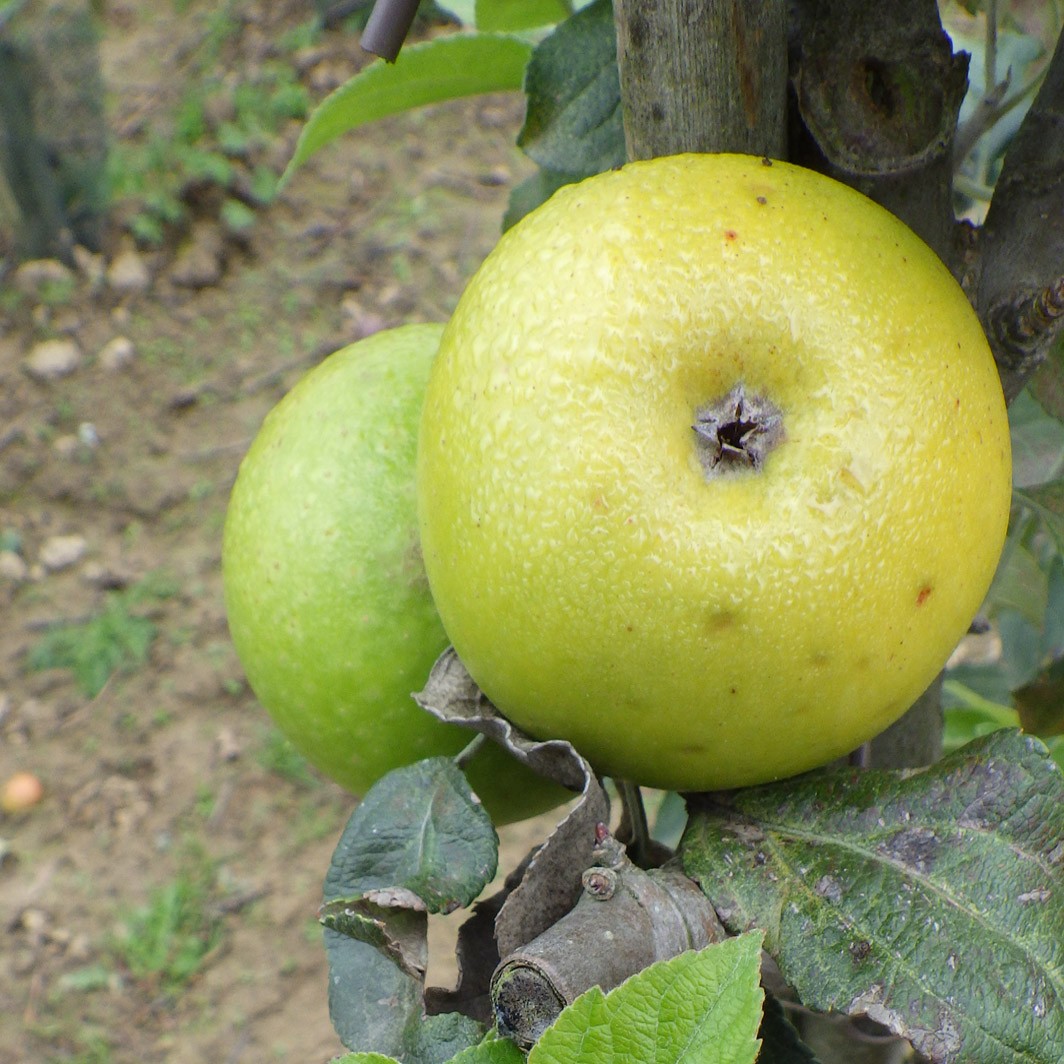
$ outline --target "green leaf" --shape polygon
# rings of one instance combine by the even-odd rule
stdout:
[[[381,118],[429,104],[481,93],[520,89],[531,52],[530,44],[513,37],[482,33],[459,33],[405,46],[394,64],[377,61],[368,66],[331,94],[314,110],[302,131],[293,156],[283,176],[282,183],[309,157],[343,133]]]
[[[471,903],[493,876],[497,867],[498,839],[489,817],[471,791],[464,776],[449,757],[428,759],[387,774],[369,790],[351,817],[336,848],[324,887],[326,903],[357,899],[373,892],[407,891],[421,899],[429,912],[448,912]]]
[[[943,705],[945,721],[943,744],[946,752],[953,752],[969,742],[997,730],[1008,728],[1017,729],[1020,725],[1019,716],[1011,706],[990,700],[953,677],[955,673],[951,672],[943,685]]]
[[[346,1047],[397,1059],[407,1064],[441,1064],[480,1040],[484,1033],[481,1025],[468,1017],[455,1013],[426,1017],[423,1012],[423,973],[413,973],[394,963],[371,946],[326,928],[324,933],[329,966],[328,1000],[331,1020],[339,1038]]]
[[[436,6],[464,27],[476,27],[476,0],[436,0]]]
[[[570,15],[565,0],[476,0],[476,23],[479,29],[486,31],[509,32],[536,28],[556,24]]]
[[[344,829],[325,880],[322,917],[329,968],[329,1010],[336,1032],[347,1048],[386,1054],[412,1064],[439,1064],[481,1039],[481,1025],[456,1014],[426,1018],[423,1013],[424,975],[427,958],[427,912],[447,912],[472,902],[495,873],[498,840],[490,820],[452,760],[441,756],[389,772],[367,792]]]
[[[548,200],[558,188],[581,179],[579,175],[561,173],[541,168],[512,189],[507,210],[504,216],[502,228],[505,232],[527,214]]]
[[[403,1060],[408,1064],[443,1064],[478,1046],[485,1033],[482,1025],[466,1016],[458,1013],[445,1014],[423,1017],[412,1032],[408,1032],[408,1048]]]
[[[1058,552],[1064,553],[1064,478],[1030,487],[1014,490],[1014,497],[1018,504],[1027,508],[1039,518],[1046,530],[1054,540]]]
[[[1045,616],[1047,593],[1046,575],[1035,556],[1024,542],[1007,544],[1003,560],[996,574],[988,597],[991,610],[995,612],[1006,609],[1011,609],[1022,614],[1031,624],[1041,627]],[[1014,522],[1012,535],[1023,537],[1025,522]]]
[[[511,1041],[492,1033],[479,1044],[463,1051],[454,1057],[450,1064],[524,1064],[525,1054]]]
[[[1060,736],[1055,736],[1047,741],[1047,747],[1055,762],[1062,771],[1064,771],[1064,737]]]
[[[537,46],[528,65],[525,87],[528,99],[525,123],[518,137],[518,144],[544,169],[586,177],[622,164],[626,160],[616,56],[616,34],[610,0],[597,0],[561,24]]]
[[[757,1033],[762,1013],[763,992],[760,986],[761,933],[751,932],[697,952],[691,951],[648,967],[605,995],[597,986],[578,997],[543,1034],[528,1056],[528,1064],[627,1064],[632,1061],[654,1061],[663,1064],[692,1064],[711,1061],[723,1064],[753,1064],[758,1054]]]
[[[1014,484],[1020,488],[1053,480],[1064,470],[1064,425],[1045,412],[1028,390],[1024,390],[1009,406],[1009,418],[1011,433]]]
[[[394,1058],[381,1054],[372,1052],[353,1052],[334,1059],[329,1064],[399,1064]]]
[[[1002,705],[1013,705],[1013,692],[1034,680],[1040,672],[1043,656],[1041,649],[1043,638],[1041,630],[1042,616],[1034,623],[1028,615],[1013,608],[1002,608],[995,608],[997,630],[1000,641],[1000,652],[994,661],[979,663],[961,663],[949,669],[948,675],[988,701]],[[1040,609],[1044,617],[1045,590],[1043,581]],[[1037,598],[1037,593],[1032,591],[1032,601]]]
[[[840,771],[705,799],[703,809],[694,812],[682,848],[685,871],[700,882],[727,929],[764,928],[767,948],[807,1007],[868,1016],[908,1039],[936,1064],[975,1060],[985,1064],[1059,1064],[1064,1055],[1064,778],[1040,742],[1013,731],[998,731],[915,773]]]
[[[421,1018],[423,981],[374,947],[326,927],[324,938],[329,967],[328,1002],[331,1021],[340,1040],[347,1048],[382,1054],[400,1059],[405,1055],[407,1030]]]

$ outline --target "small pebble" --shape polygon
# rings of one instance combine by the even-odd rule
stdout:
[[[78,427],[77,436],[79,442],[86,447],[90,449],[94,449],[100,445],[100,438],[97,430],[94,424],[90,422],[81,422]]]
[[[117,372],[127,367],[133,360],[135,356],[135,349],[131,340],[124,336],[116,336],[105,344],[100,350],[97,357],[98,364],[104,369],[110,372]]]
[[[62,458],[67,459],[71,459],[77,454],[80,444],[77,436],[70,434],[65,434],[56,438],[52,443],[52,447],[56,454]]]
[[[57,259],[41,259],[24,262],[16,270],[13,278],[15,287],[25,294],[34,295],[47,285],[71,285],[74,281],[74,272]]]
[[[225,248],[222,232],[217,226],[204,224],[194,230],[191,238],[178,252],[170,272],[170,278],[173,284],[182,287],[197,289],[213,286],[221,279],[224,267]]]
[[[60,535],[50,537],[42,544],[38,557],[40,563],[48,572],[55,572],[69,567],[80,561],[86,554],[88,547],[86,539],[79,535]]]
[[[77,344],[71,340],[54,339],[40,342],[34,346],[24,362],[24,369],[33,379],[44,382],[60,379],[74,372],[81,362],[81,352]]]
[[[121,252],[115,257],[107,271],[107,282],[112,289],[121,294],[134,295],[142,293],[148,289],[151,283],[151,275],[144,260],[133,248]]]
[[[23,558],[14,551],[6,550],[0,552],[0,578],[15,583],[24,583],[29,577],[29,567]]]

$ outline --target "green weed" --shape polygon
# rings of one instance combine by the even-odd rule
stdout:
[[[190,87],[172,113],[161,118],[151,136],[141,142],[117,144],[108,161],[108,185],[112,202],[125,204],[130,210],[129,227],[138,240],[151,245],[161,243],[169,228],[187,220],[186,189],[205,184],[231,190],[239,173],[243,176],[244,193],[254,205],[265,206],[275,197],[279,175],[254,161],[254,155],[268,146],[286,121],[306,117],[311,101],[288,56],[317,33],[309,23],[303,32],[287,35],[280,58],[258,65],[233,86],[223,62],[223,50],[240,29],[228,4],[212,14],[192,65]],[[226,197],[222,210],[222,222],[239,232],[253,224],[254,212],[244,198]],[[215,120],[211,115],[227,115]]]
[[[176,991],[189,982],[202,967],[207,957],[221,942],[223,931],[221,920],[213,905],[215,868],[203,855],[194,855],[172,881],[153,891],[147,904],[131,913],[113,944],[114,956],[135,980],[159,984],[165,991]]]
[[[18,309],[26,302],[26,297],[21,291],[11,286],[0,286],[0,312],[6,316],[13,316]]]
[[[169,597],[176,591],[176,585],[167,574],[151,574],[126,591],[109,594],[101,611],[84,622],[59,625],[48,630],[28,654],[27,666],[34,671],[63,667],[71,671],[79,688],[86,697],[94,698],[114,673],[130,671],[146,662],[157,631],[151,620],[133,611],[144,603]]]
[[[47,1057],[47,1064],[111,1064],[115,1060],[110,1043],[103,1034],[89,1031],[78,1033],[77,1038],[78,1048],[74,1050],[73,1055],[51,1056]]]
[[[76,292],[76,282],[74,277],[45,281],[40,286],[37,297],[40,303],[52,307],[65,306],[71,302]]]

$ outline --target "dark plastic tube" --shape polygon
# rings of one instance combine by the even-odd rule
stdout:
[[[377,0],[361,37],[361,47],[391,63],[395,61],[408,34],[418,8],[418,0]]]

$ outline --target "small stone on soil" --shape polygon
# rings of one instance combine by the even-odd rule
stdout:
[[[104,369],[110,372],[117,372],[127,367],[133,360],[135,356],[135,348],[131,340],[124,336],[116,336],[105,344],[100,350],[97,357],[99,365]]]
[[[204,224],[194,230],[191,240],[182,247],[175,258],[170,274],[171,282],[178,286],[196,289],[209,287],[219,283],[223,273],[225,251],[224,240],[221,230],[217,226]]]
[[[34,379],[41,382],[56,380],[73,373],[79,365],[82,357],[78,345],[70,340],[56,340],[42,341],[34,346],[24,362],[25,371]]]
[[[29,566],[15,551],[5,550],[0,552],[0,579],[15,583],[22,583],[29,579]]]
[[[13,278],[16,289],[27,295],[36,296],[46,285],[68,285],[74,283],[74,273],[65,265],[57,259],[41,259],[24,262],[18,267]]]
[[[49,537],[41,546],[38,557],[41,565],[49,572],[55,572],[69,567],[80,561],[87,554],[88,545],[86,539],[79,535],[61,535]]]
[[[81,572],[82,579],[88,584],[100,590],[121,590],[130,585],[134,579],[133,573],[119,566],[108,566],[96,561],[91,561],[86,563]]]
[[[242,752],[242,746],[233,729],[224,726],[217,734],[215,742],[218,758],[224,762],[231,762],[238,759]]]
[[[117,292],[128,295],[140,294],[147,290],[151,282],[150,272],[142,256],[133,249],[127,249],[116,256],[107,271],[107,281],[110,287]]]

